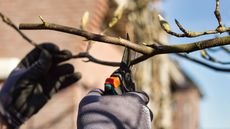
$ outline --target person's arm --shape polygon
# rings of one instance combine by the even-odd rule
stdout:
[[[123,95],[104,95],[104,91],[103,91],[99,89],[94,89],[96,90],[91,91],[87,96],[82,99],[79,105],[79,109],[78,113],[77,124],[78,129],[150,129],[151,127],[151,121],[153,117],[152,113],[148,107],[146,106],[149,100],[148,95],[142,92],[130,92]]]
[[[70,52],[66,50],[61,50],[55,45],[50,43],[46,43],[40,45],[34,49],[29,53],[25,56],[19,64],[11,73],[7,79],[6,79],[0,92],[0,114],[2,119],[9,129],[16,129],[20,127],[24,122],[39,111],[47,102],[53,95],[62,89],[67,87],[75,82],[80,79],[81,76],[80,73],[75,73],[73,65],[63,62],[67,60],[72,56]]]

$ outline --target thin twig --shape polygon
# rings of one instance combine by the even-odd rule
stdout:
[[[116,67],[121,65],[120,64],[119,62],[113,62],[105,61],[97,59],[91,55],[87,52],[82,52],[76,55],[72,56],[72,58],[86,58],[89,60],[84,62],[90,62],[88,61],[103,65]]]
[[[185,59],[187,59],[195,63],[197,63],[206,67],[212,69],[216,71],[223,72],[230,72],[230,68],[222,68],[215,66],[209,64],[201,61],[195,58],[193,58],[184,54],[176,54],[176,55]]]
[[[227,53],[228,54],[230,54],[230,49],[226,46],[221,46],[217,48],[209,48],[208,50],[212,52],[216,52],[223,51]]]
[[[226,53],[230,54],[230,49],[224,46],[221,46],[221,47]]]
[[[20,30],[18,28],[10,19],[10,18],[7,17],[0,12],[0,17],[2,18],[3,22],[7,24],[17,31],[22,37],[23,38],[27,41],[32,45],[36,47],[37,46],[36,42],[35,42],[32,40],[27,36]]]
[[[219,0],[216,0],[216,7],[214,13],[218,22],[219,26],[217,27],[223,27],[222,22],[222,21],[220,13],[220,4]]]
[[[43,17],[41,16],[39,16],[40,20],[45,24],[45,21]]]
[[[176,18],[175,21],[175,22],[178,27],[185,35],[189,35],[189,32],[185,29],[183,27]]]
[[[208,61],[210,61],[214,63],[216,63],[224,65],[229,65],[230,63],[230,62],[227,62],[221,61],[212,56],[211,56],[205,49],[201,51],[205,54],[202,54],[202,57]]]

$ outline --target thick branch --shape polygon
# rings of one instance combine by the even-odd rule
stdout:
[[[226,36],[224,37],[223,37],[211,39],[200,41],[195,42],[186,44],[174,45],[165,45],[157,46],[155,47],[156,51],[155,53],[159,54],[172,53],[181,53],[185,52],[187,53],[208,48],[214,47],[221,46],[225,45],[230,44],[230,36]]]
[[[71,27],[69,27],[61,25],[50,23],[44,22],[46,23],[38,24],[20,24],[19,28],[22,29],[46,29],[58,31],[73,34],[78,35],[84,37],[88,40],[92,40],[102,42],[104,42],[116,45],[125,46],[130,48],[136,51],[144,54],[147,53],[151,53],[152,49],[143,45],[138,45],[131,42],[125,39],[108,36],[101,35],[99,34],[95,34],[90,32],[75,28]]]
[[[225,45],[230,44],[230,36],[228,36],[217,38],[206,40],[190,43],[186,44],[174,45],[154,45],[150,46],[140,45],[136,43],[134,43],[125,39],[113,37],[111,36],[107,36],[96,34],[86,31],[74,28],[56,24],[52,23],[50,23],[44,22],[46,23],[38,24],[20,24],[19,28],[22,29],[28,29],[32,30],[33,29],[42,30],[46,29],[49,30],[53,30],[62,32],[76,35],[84,37],[89,40],[92,40],[106,43],[118,45],[123,46],[130,48],[135,51],[149,56],[150,57],[158,54],[175,53],[181,53],[185,52],[187,53],[208,48]]]

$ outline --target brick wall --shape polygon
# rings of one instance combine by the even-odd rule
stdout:
[[[79,27],[81,17],[85,11],[90,11],[90,25],[86,28],[93,32],[100,32],[99,28],[102,21],[101,21],[108,8],[106,4],[107,0],[65,0],[67,1],[59,0],[0,0],[0,11],[4,14],[9,17],[17,24],[25,22],[41,22],[38,17],[40,15],[47,21],[74,27]],[[69,88],[54,96],[46,106],[35,116],[23,125],[22,129],[72,129],[76,128],[76,124],[77,106],[80,100],[87,92],[90,88],[103,86],[104,79],[112,73],[115,68],[100,65],[92,63],[85,63],[80,60],[71,60],[70,62],[74,64],[75,68],[82,73],[83,77],[80,81]],[[69,49],[75,54],[86,49],[86,43],[82,37],[51,31],[29,30],[31,31],[24,31],[30,38],[39,43],[48,41],[56,43],[62,49]],[[16,57],[21,58],[32,49],[32,46],[30,45],[23,39],[11,28],[2,22],[0,22],[0,57]],[[119,61],[121,57],[121,53],[117,48],[110,45],[99,43],[95,43],[90,52],[91,54],[100,59],[115,61]]]
[[[173,98],[172,108],[173,110],[173,129],[198,129],[199,127],[199,109],[200,103],[199,105],[200,99],[200,95],[197,89],[193,87],[189,87],[191,88],[182,89],[175,92],[174,91]]]

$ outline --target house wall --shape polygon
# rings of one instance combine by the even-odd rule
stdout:
[[[96,33],[100,32],[100,28],[101,20],[107,11],[107,0],[66,0],[68,1],[59,0],[0,0],[0,11],[7,16],[18,25],[20,23],[39,23],[41,22],[38,16],[42,16],[45,21],[79,28],[81,17],[85,11],[89,11],[90,15],[90,22],[86,29]],[[81,72],[83,77],[80,81],[69,88],[54,96],[42,110],[23,125],[22,129],[72,129],[76,128],[77,105],[82,98],[91,88],[98,87],[103,88],[104,79],[110,75],[116,68],[104,66],[92,63],[84,63],[81,58],[77,60],[71,60],[70,63],[74,64],[76,70]],[[53,42],[58,45],[62,49],[68,49],[75,54],[86,49],[87,44],[82,37],[46,30],[40,31],[42,30],[23,30],[31,39],[39,43],[44,42]],[[33,47],[26,42],[17,32],[2,22],[0,22],[0,58],[14,57],[21,58],[33,48]],[[99,43],[95,43],[90,51],[91,54],[100,59],[114,61],[120,61],[121,57],[121,53],[117,48],[110,45]]]
[[[178,90],[175,92],[173,94],[172,108],[173,112],[173,129],[198,129],[199,125],[199,109],[200,95],[197,89],[193,87],[189,87],[191,88],[182,89]]]

